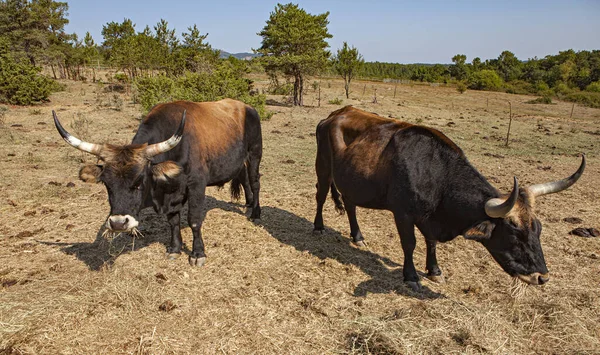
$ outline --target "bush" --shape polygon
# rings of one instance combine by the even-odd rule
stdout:
[[[560,82],[556,84],[553,89],[557,96],[565,96],[571,94],[574,90],[572,89],[566,84],[562,82]]]
[[[211,73],[197,73],[187,72],[178,77],[168,77],[164,75],[137,79],[134,85],[139,94],[139,100],[143,108],[148,112],[155,104],[177,100],[186,100],[198,102],[219,100],[225,98],[237,99],[255,108],[262,119],[268,119],[273,114],[266,111],[266,95],[252,94],[252,81],[243,77],[241,69],[230,65],[230,61],[226,61]]]
[[[536,92],[533,85],[525,81],[521,80],[514,80],[509,83],[505,84],[507,93],[516,94],[532,94]]]
[[[456,86],[458,92],[462,94],[463,93],[467,90],[467,87],[465,83],[461,81],[459,81]]]
[[[534,88],[537,93],[542,93],[547,92],[551,89],[550,88],[546,82],[542,81],[539,81],[534,84]]]
[[[18,105],[29,105],[40,102],[47,101],[50,94],[54,91],[60,90],[61,86],[55,81],[40,74],[41,69],[25,62],[19,62],[12,57],[7,50],[0,49],[0,102]]]
[[[566,96],[564,100],[581,104],[589,107],[596,108],[600,108],[600,93],[596,92],[584,91],[579,92],[574,92]]]
[[[531,104],[552,104],[552,98],[549,96],[543,96],[532,100],[526,102],[526,103]]]
[[[336,99],[329,100],[328,103],[334,105],[341,105],[343,102],[343,100],[338,98],[334,98]]]
[[[484,69],[470,74],[467,83],[469,89],[479,90],[483,90],[496,91],[501,90],[503,86],[503,81],[494,70],[490,70]]]
[[[591,92],[593,92],[600,93],[600,81],[590,83],[586,88],[586,91]]]

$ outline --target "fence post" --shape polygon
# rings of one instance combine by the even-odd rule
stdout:
[[[573,114],[575,103],[573,103],[570,115],[570,120],[573,116]]]
[[[512,105],[510,101],[508,101],[509,105],[509,123],[507,135],[506,141],[505,145],[508,146],[509,144],[509,139],[511,127],[512,121]]]

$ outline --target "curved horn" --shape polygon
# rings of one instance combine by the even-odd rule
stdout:
[[[576,172],[568,178],[562,179],[557,181],[533,185],[527,188],[530,194],[534,196],[540,196],[548,194],[555,193],[562,191],[573,185],[579,179],[583,172],[585,168],[586,164],[585,154],[582,154],[582,161],[580,166]]]
[[[169,139],[162,142],[150,145],[146,149],[146,153],[147,157],[152,157],[159,154],[166,152],[173,148],[181,141],[185,124],[186,118],[186,110],[184,110],[182,119],[178,128],[174,135],[169,138]]]
[[[58,131],[64,140],[72,146],[78,149],[95,155],[99,155],[103,145],[98,144],[90,143],[83,141],[75,137],[70,134],[63,128],[58,119],[56,112],[53,110],[52,112],[55,125]]]
[[[485,209],[486,213],[489,217],[496,218],[502,218],[506,216],[512,209],[517,201],[518,195],[518,182],[516,177],[514,177],[514,184],[513,189],[510,195],[506,200],[499,198],[493,198],[487,201],[485,205]]]

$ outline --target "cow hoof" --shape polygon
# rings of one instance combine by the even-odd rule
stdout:
[[[324,233],[324,229],[318,229],[314,228],[312,233],[315,235],[323,235]]]
[[[254,224],[258,224],[258,225],[262,224],[262,220],[259,218],[254,218],[256,219],[252,219],[252,221]]]
[[[445,279],[443,275],[444,274],[439,274],[441,275],[427,275],[427,278],[432,281],[436,283],[443,284],[445,283]]]
[[[180,253],[168,253],[167,251],[166,256],[168,260],[176,260],[180,255]]]
[[[422,291],[422,287],[419,281],[407,281],[405,282],[410,289],[415,292],[419,292]]]
[[[189,262],[191,266],[193,266],[200,267],[204,265],[206,261],[206,257],[200,257],[196,258],[191,256],[189,258]]]
[[[368,246],[364,240],[360,240],[360,241],[355,242],[356,245],[361,248],[367,248]]]

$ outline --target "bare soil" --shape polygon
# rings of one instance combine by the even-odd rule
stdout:
[[[305,95],[305,107],[290,107],[283,96],[268,96],[274,116],[263,123],[264,155],[261,167],[263,216],[260,226],[249,221],[241,204],[230,201],[228,190],[208,189],[208,213],[203,228],[208,260],[203,268],[190,268],[185,256],[171,262],[164,257],[169,234],[165,217],[146,209],[141,218],[142,239],[123,235],[112,240],[103,239],[101,227],[109,211],[105,187],[81,182],[76,177],[81,164],[95,159],[64,144],[53,125],[50,110],[56,110],[66,128],[82,139],[97,142],[128,143],[139,123],[141,108],[125,93],[106,92],[100,84],[67,82],[67,90],[53,95],[49,104],[32,107],[10,107],[0,123],[0,354],[105,354],[112,353],[167,354],[173,353],[344,354],[498,353],[503,354],[600,354],[600,238],[583,238],[568,234],[576,227],[600,229],[600,110],[559,102],[549,105],[526,105],[532,97],[470,90],[463,94],[450,87],[354,82],[350,99],[345,99],[341,80],[321,79],[321,104],[318,108],[317,92],[310,88]],[[527,288],[517,295],[511,292],[512,279],[504,273],[480,244],[459,237],[438,247],[438,259],[448,281],[442,285],[423,279],[424,292],[415,293],[402,283],[403,254],[390,212],[359,209],[358,217],[369,248],[356,248],[351,242],[346,216],[338,216],[329,200],[325,208],[326,233],[312,235],[315,206],[315,124],[346,103],[386,116],[438,128],[461,146],[474,166],[502,191],[510,190],[513,175],[524,185],[564,178],[576,170],[583,152],[589,161],[582,179],[569,190],[538,199],[537,213],[543,225],[542,243],[551,277],[549,284]],[[425,243],[419,236],[414,259],[418,269],[425,271]],[[505,143],[509,122],[509,100],[514,114],[508,148]],[[182,235],[187,246],[191,246],[191,231],[186,225]],[[266,87],[266,79],[257,77],[257,87]],[[341,106],[327,103],[336,98],[344,100]],[[377,104],[371,103],[377,87]]]

